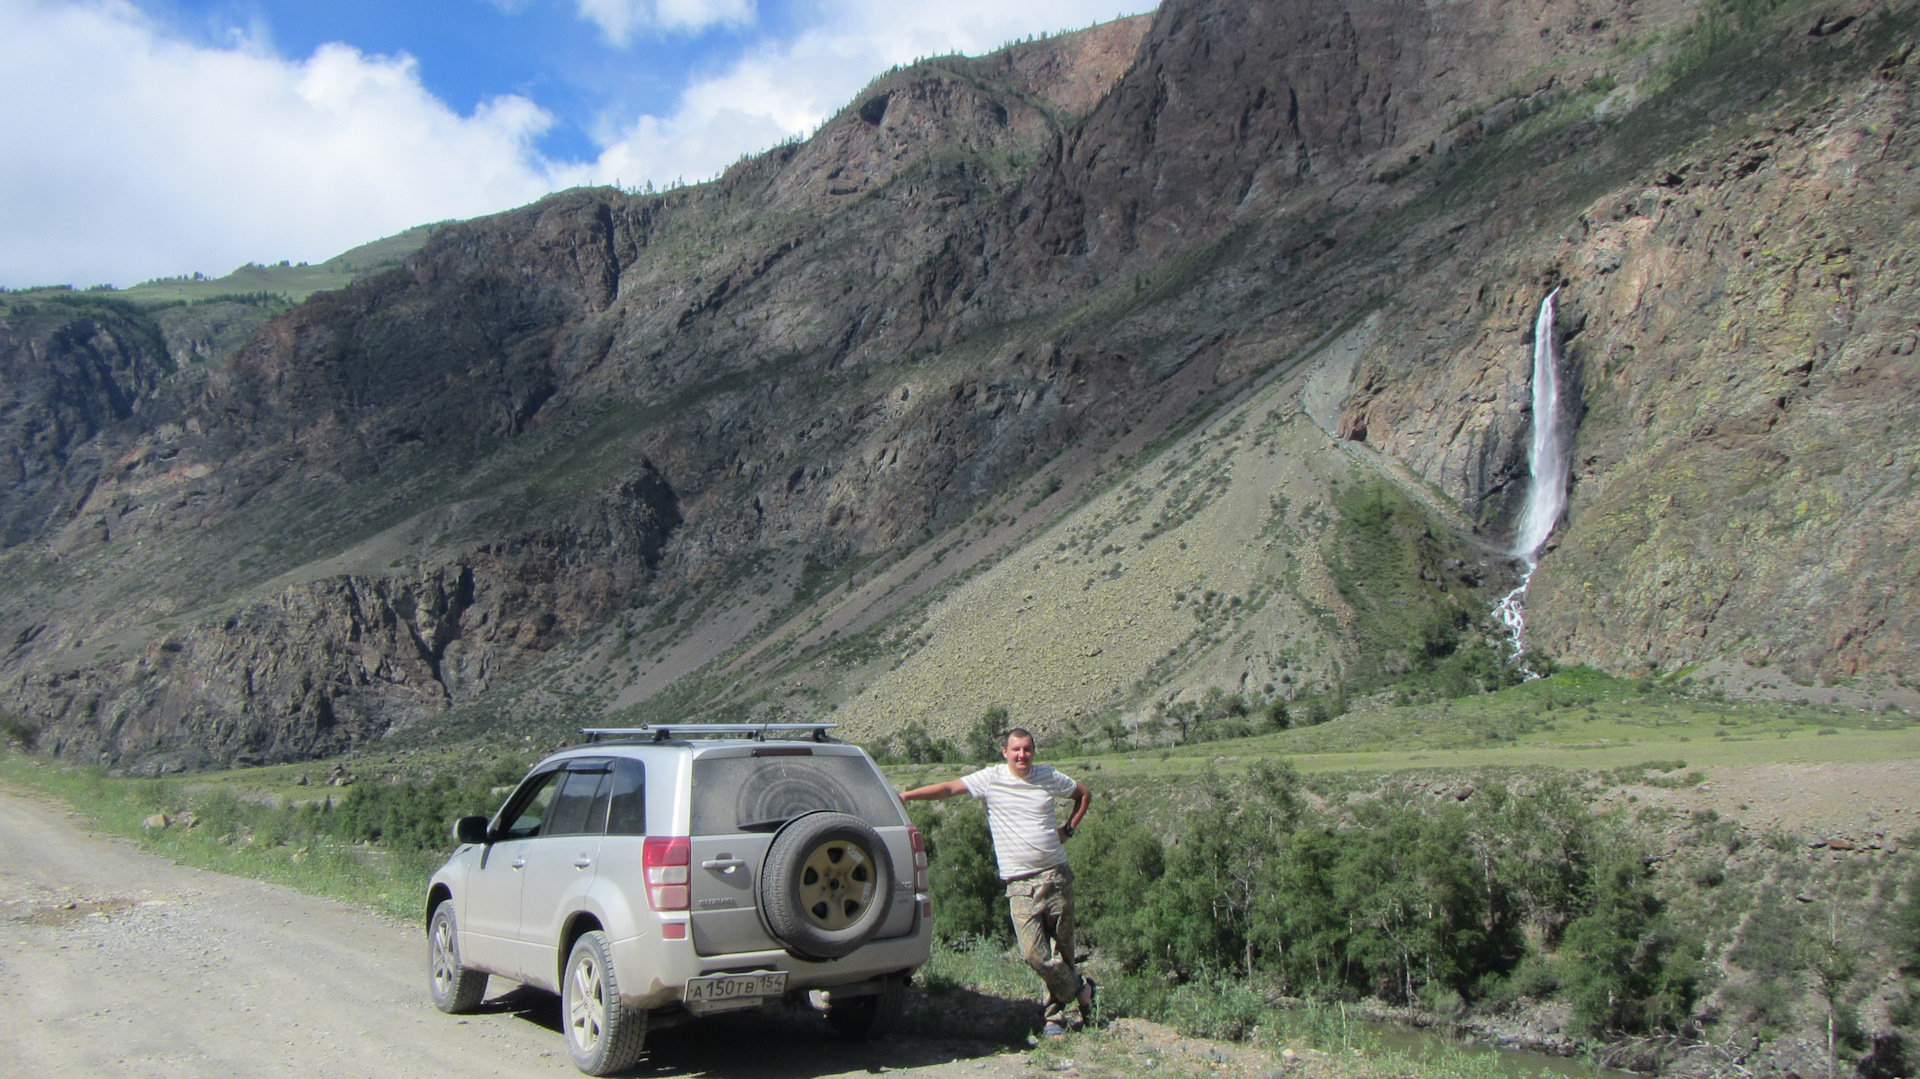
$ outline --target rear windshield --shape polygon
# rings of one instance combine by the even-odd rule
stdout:
[[[876,827],[897,826],[903,822],[897,798],[864,757],[845,755],[777,757],[706,757],[694,761],[691,832],[696,835],[730,834],[745,831],[772,831],[791,818],[813,811],[826,810],[851,814]]]

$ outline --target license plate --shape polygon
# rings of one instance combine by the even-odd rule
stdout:
[[[758,972],[746,974],[705,976],[688,980],[683,999],[690,1010],[705,1012],[758,1006],[763,998],[780,996],[786,991],[788,972]]]

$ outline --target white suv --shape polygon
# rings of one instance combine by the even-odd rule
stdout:
[[[614,1075],[639,1061],[648,1026],[783,1000],[808,999],[840,1033],[856,1038],[879,1037],[900,1017],[909,976],[929,958],[930,909],[924,844],[891,788],[862,749],[826,738],[827,724],[682,725],[586,732],[593,741],[555,753],[533,768],[493,818],[463,817],[453,830],[460,847],[430,881],[426,904],[431,994],[439,1009],[457,1014],[479,1005],[490,974],[559,993],[574,1064],[589,1075]]]

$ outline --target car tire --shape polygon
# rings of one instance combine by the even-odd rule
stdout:
[[[615,1075],[631,1069],[643,1056],[648,1018],[647,1011],[629,1009],[622,1003],[605,935],[597,930],[584,933],[572,947],[562,979],[562,1019],[572,1061],[581,1072],[595,1076]]]
[[[891,975],[886,978],[882,992],[877,995],[853,998],[828,1005],[826,1018],[831,1027],[842,1036],[852,1040],[876,1040],[888,1036],[897,1026],[905,1010],[908,978],[904,975]]]
[[[831,959],[850,955],[875,935],[892,905],[894,882],[890,853],[878,833],[858,817],[826,811],[799,816],[782,827],[769,847],[759,879],[760,906],[771,934],[797,956],[813,959]]]
[[[450,900],[441,902],[434,910],[428,925],[428,966],[430,994],[437,1008],[447,1014],[463,1014],[474,1010],[484,998],[489,976],[483,972],[466,969],[461,966],[454,904]]]

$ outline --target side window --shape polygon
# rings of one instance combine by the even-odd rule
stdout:
[[[605,832],[608,820],[608,810],[611,794],[615,781],[612,771],[612,763],[608,762],[606,772],[600,775],[594,796],[587,814],[585,831],[597,834]]]
[[[561,773],[549,772],[526,780],[509,805],[509,820],[502,837],[506,839],[523,839],[541,834],[543,824],[548,820],[558,784],[554,781]]]
[[[608,809],[606,831],[608,835],[646,835],[644,767],[640,761],[625,758],[615,758],[608,788]]]
[[[570,771],[566,773],[564,783],[552,805],[549,826],[542,830],[542,835],[569,835],[600,832],[599,822],[592,820],[591,810],[600,786],[609,778],[604,770],[588,771]]]

